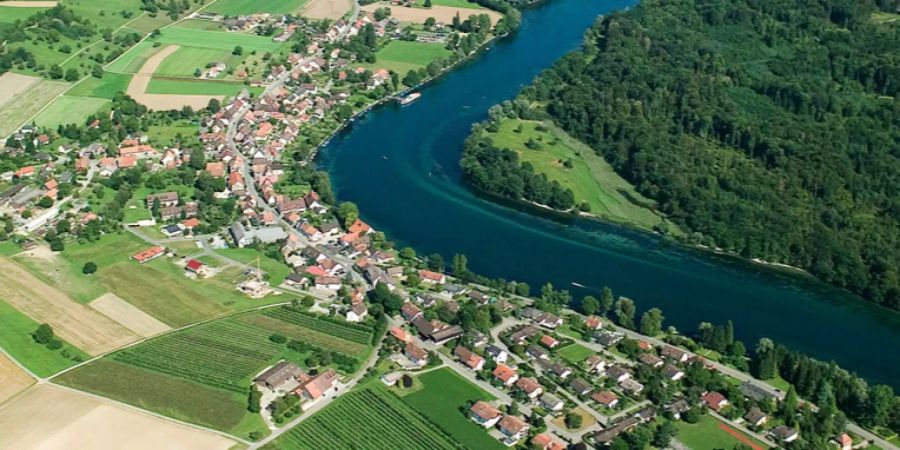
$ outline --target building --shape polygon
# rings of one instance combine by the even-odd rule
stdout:
[[[504,443],[509,446],[514,444],[527,434],[531,427],[523,420],[517,417],[509,415],[505,415],[499,422],[497,426],[501,433],[505,435]]]
[[[401,316],[406,320],[411,322],[422,316],[422,311],[417,307],[411,303],[408,302],[403,304],[401,308]]]
[[[418,274],[421,281],[427,284],[433,285],[437,284],[441,285],[446,283],[446,277],[444,274],[427,270],[419,270]]]
[[[550,433],[537,434],[531,441],[532,447],[542,450],[566,450],[568,446]]]
[[[156,201],[159,201],[160,208],[171,207],[178,206],[179,200],[179,194],[176,192],[162,192],[164,193],[150,194],[145,198],[146,202],[148,208],[152,207]]]
[[[768,420],[768,416],[758,408],[752,407],[742,418],[750,425],[754,427],[759,427],[765,424]]]
[[[549,411],[554,412],[562,411],[564,407],[564,402],[555,396],[549,393],[545,393],[540,397],[539,402],[540,406]]]
[[[585,396],[589,394],[593,390],[593,386],[587,381],[581,378],[574,378],[569,384],[569,388],[575,393],[579,396]]]
[[[326,276],[317,276],[314,281],[316,289],[325,290],[331,290],[335,291],[340,289],[342,285],[342,279],[338,277]]]
[[[185,266],[185,271],[196,274],[200,274],[203,270],[204,264],[199,261],[195,259],[190,259]]]
[[[299,367],[292,363],[287,361],[282,361],[263,372],[253,380],[257,384],[271,390],[276,391],[287,385],[289,381],[296,379],[303,375],[303,371]]]
[[[499,422],[502,416],[500,411],[489,403],[482,401],[477,401],[470,409],[470,418],[479,424],[486,428],[491,428]]]
[[[485,359],[466,348],[458,345],[454,350],[454,355],[459,358],[461,362],[473,370],[478,371],[483,369],[485,363]]]
[[[427,364],[428,358],[428,352],[423,349],[414,343],[410,342],[406,344],[404,349],[404,353],[415,365],[419,366],[423,366]]]
[[[493,372],[493,376],[501,381],[504,385],[508,387],[513,385],[519,378],[517,370],[505,364],[499,363],[496,367]]]
[[[500,363],[504,363],[508,361],[509,355],[506,351],[494,345],[489,345],[484,349],[485,354],[491,357],[495,362]]]
[[[774,438],[782,442],[787,443],[793,442],[799,438],[799,432],[787,426],[783,425],[780,425],[770,430],[770,435]]]
[[[640,362],[649,366],[653,368],[659,368],[664,365],[664,361],[660,358],[655,355],[648,353],[640,355],[639,360]]]
[[[543,389],[540,383],[536,379],[528,377],[522,377],[517,380],[515,384],[517,388],[521,389],[526,394],[528,398],[533,400],[539,396],[543,393]]]
[[[681,350],[671,346],[665,346],[661,351],[661,355],[665,358],[678,363],[682,363],[688,360],[689,355],[685,352]]]
[[[359,322],[363,320],[368,314],[367,306],[363,303],[354,303],[348,310],[345,317],[348,322]]]
[[[549,335],[545,335],[540,338],[540,343],[549,349],[553,349],[559,345],[559,341],[553,337]]]
[[[156,246],[150,248],[134,254],[131,258],[137,261],[142,264],[157,258],[161,256],[165,253],[165,248],[160,246]]]
[[[708,407],[714,411],[718,412],[722,409],[729,404],[728,400],[720,393],[714,391],[710,391],[703,395],[701,399]]]
[[[246,229],[241,222],[236,222],[228,229],[236,246],[241,247],[252,244],[255,240],[264,243],[274,243],[279,241],[288,237],[287,233],[281,228],[276,226],[264,227],[253,229]]]
[[[606,376],[618,383],[626,380],[631,377],[631,373],[625,369],[619,366],[615,365],[606,369]]]
[[[301,386],[296,389],[295,393],[303,398],[314,401],[320,398],[332,388],[336,389],[335,385],[337,380],[337,373],[333,370],[329,370],[311,379],[307,377],[301,377]]]
[[[619,403],[619,398],[614,392],[607,390],[594,393],[591,398],[599,404],[604,406],[608,408],[615,408]]]

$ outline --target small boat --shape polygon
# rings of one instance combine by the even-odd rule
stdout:
[[[399,99],[400,106],[404,106],[409,104],[421,97],[421,93],[415,92],[410,94],[409,94]]]
[[[570,283],[574,286],[582,288],[586,288],[586,286],[582,284],[573,281]]]

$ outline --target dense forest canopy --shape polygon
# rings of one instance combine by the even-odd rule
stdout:
[[[566,56],[527,88],[516,103],[538,105],[560,126],[595,149],[643,194],[655,199],[672,220],[693,232],[691,239],[757,258],[799,266],[828,282],[891,308],[900,308],[900,99],[900,22],[873,19],[899,10],[900,2],[892,0],[644,0],[633,9],[601,18],[587,34],[583,50]]]

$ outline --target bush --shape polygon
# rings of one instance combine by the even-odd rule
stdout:
[[[82,273],[88,275],[95,273],[97,270],[97,266],[94,262],[90,261],[85,263],[82,269]]]
[[[275,333],[275,334],[270,335],[269,340],[275,343],[279,344],[283,344],[287,342],[287,338],[284,336],[280,334]]]
[[[48,344],[52,341],[54,337],[54,333],[51,326],[45,323],[38,326],[38,327],[32,334],[33,339],[40,344]]]

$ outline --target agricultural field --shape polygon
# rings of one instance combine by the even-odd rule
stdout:
[[[127,328],[136,334],[142,337],[149,337],[170,330],[168,326],[113,294],[108,293],[89,303],[90,307]]]
[[[88,97],[76,97],[63,95],[52,102],[36,116],[34,120],[37,126],[46,127],[51,129],[55,129],[60,125],[64,125],[72,123],[80,126],[84,124],[85,118],[100,111],[108,106],[111,102],[107,99]]]
[[[0,136],[7,136],[32,117],[59,95],[69,88],[69,83],[60,81],[40,80],[6,102],[0,109]]]
[[[5,354],[0,353],[0,404],[11,398],[35,382],[32,378],[14,362],[8,358]]]
[[[555,351],[555,354],[573,365],[577,365],[579,364],[589,357],[596,353],[592,350],[576,343],[572,343]]]
[[[91,355],[100,354],[137,340],[138,336],[126,328],[94,310],[77,302],[55,287],[45,283],[17,264],[7,258],[0,258],[0,298],[36,322],[50,324],[58,336]]]
[[[441,22],[449,24],[458,14],[463,21],[472,15],[479,14],[485,14],[489,16],[492,24],[496,24],[502,15],[495,11],[487,9],[473,9],[470,4],[462,7],[441,5],[437,2],[430,8],[394,6],[387,2],[379,2],[363,6],[362,10],[368,12],[373,12],[379,8],[386,7],[391,9],[391,17],[403,22],[412,23],[422,23],[429,17]],[[450,1],[465,1],[463,0],[447,0]]]
[[[124,93],[131,79],[131,75],[111,72],[104,72],[103,78],[88,77],[70,88],[66,93],[66,96],[79,97],[88,97],[112,100],[116,94],[120,92]]]
[[[267,256],[260,252],[252,248],[229,248],[216,251],[218,254],[245,264],[251,264],[255,267],[257,258],[259,258],[260,269],[265,272],[271,285],[276,286],[280,285],[289,274],[292,273],[292,269],[284,263]]]
[[[205,70],[208,63],[225,63],[227,67],[233,68],[242,61],[243,56],[239,56],[233,55],[231,50],[227,50],[186,46],[192,44],[189,42],[185,42],[171,55],[166,58],[154,72],[154,76],[162,78],[169,77],[180,77],[193,79],[195,70],[200,69],[201,71]]]
[[[428,419],[390,392],[376,384],[345,394],[299,425],[263,448],[273,450],[309,450],[348,448],[442,449],[457,448],[461,445]],[[360,445],[366,441],[372,445]]]
[[[307,18],[316,19],[326,19],[335,20],[339,19],[345,14],[353,8],[354,2],[351,0],[310,0],[302,10],[299,15]]]
[[[590,213],[605,219],[628,224],[645,229],[652,229],[665,221],[651,209],[634,203],[629,198],[650,206],[653,202],[643,197],[625,180],[619,176],[605,160],[588,147],[571,137],[551,123],[513,119],[502,120],[497,133],[486,132],[497,147],[512,149],[518,153],[520,161],[531,163],[536,172],[545,174],[549,179],[557,181],[564,187],[572,190],[576,203],[587,202],[590,206]],[[529,141],[537,143],[540,148],[530,148],[526,145]]]
[[[433,60],[438,58],[447,57],[452,53],[439,44],[410,41],[393,40],[376,53],[376,63],[363,65],[373,70],[382,69],[392,70],[403,76],[410,70],[417,70],[426,66]]]
[[[0,76],[0,106],[2,106],[19,94],[27,90],[32,85],[40,80],[40,78],[8,72]]]
[[[373,336],[372,329],[364,325],[324,319],[316,315],[287,306],[277,308],[270,308],[263,311],[262,316],[292,325],[288,327],[283,327],[278,330],[283,332],[288,336],[330,350],[352,356],[360,355],[370,346]],[[254,316],[245,316],[254,318]]]
[[[138,72],[150,57],[162,49],[163,47],[155,42],[148,39],[137,44],[117,59],[105,67],[106,72],[133,74]]]
[[[273,41],[268,37],[246,34],[199,30],[174,26],[164,29],[155,41],[164,44],[184,45],[189,44],[193,47],[198,47],[231,51],[237,46],[241,46],[245,54],[254,51],[264,52],[277,50],[282,44]]]
[[[125,448],[140,450],[153,450],[163,448],[177,450],[227,450],[233,447],[237,442],[219,435],[178,424],[127,409],[108,401],[91,397],[84,394],[45,384],[31,388],[23,394],[0,407],[0,448],[19,449],[37,449],[89,448],[96,450],[114,450]]]
[[[62,348],[72,357],[66,357],[61,350],[54,351],[35,342],[30,334],[40,325],[0,299],[0,321],[3,325],[0,329],[0,346],[14,358],[38,376],[48,376],[67,368],[77,363],[76,359],[83,360],[88,358],[87,354],[65,343]]]
[[[294,13],[307,2],[304,0],[273,0],[262,2],[255,0],[218,0],[204,11],[230,16],[246,15],[258,13],[287,14]]]
[[[466,0],[432,0],[432,5],[461,8],[478,9],[484,10],[488,8],[486,8],[476,3]]]
[[[177,27],[181,28],[201,30],[208,31],[223,31],[223,27],[221,23],[216,21],[196,19],[189,19],[178,23]]]
[[[468,402],[481,400],[490,401],[493,397],[448,368],[442,368],[425,373],[415,378],[425,386],[423,388],[403,397],[403,401],[433,422],[438,424],[457,441],[468,448],[477,449],[501,449],[505,447],[460,411]]]
[[[677,439],[693,450],[713,450],[723,448],[729,449],[740,443],[751,445],[756,450],[762,450],[768,448],[756,440],[708,415],[704,415],[698,423],[691,424],[681,421],[675,422],[678,429]]]
[[[192,79],[181,79],[161,78],[153,77],[150,82],[145,92],[149,94],[197,95],[216,96],[221,96],[230,97],[235,96],[245,89],[251,92],[260,92],[262,88],[256,88],[245,85],[239,82],[232,82]]]

